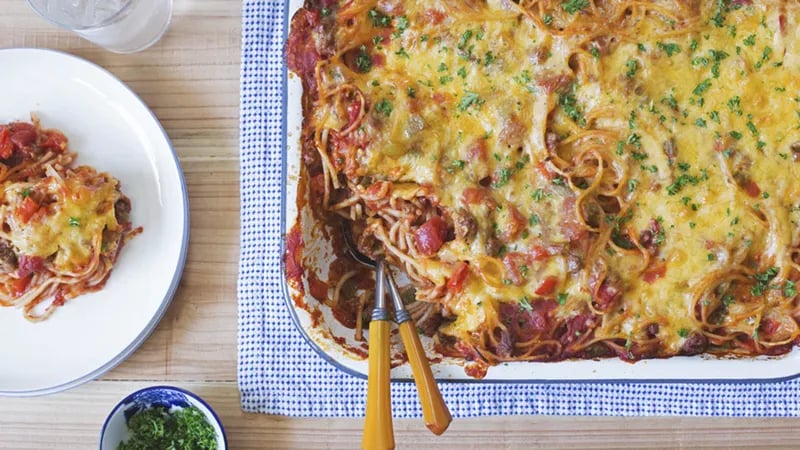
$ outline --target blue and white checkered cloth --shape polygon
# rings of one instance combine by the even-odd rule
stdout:
[[[282,278],[280,273],[282,169],[284,148],[282,98],[285,81],[285,69],[282,56],[288,19],[287,4],[280,0],[246,0],[244,4],[241,85],[241,253],[238,291],[239,313],[239,357],[238,378],[243,410],[294,416],[364,416],[366,382],[342,372],[318,356],[305,341],[293,323],[282,296]],[[442,383],[442,392],[454,416],[545,414],[552,415],[692,415],[715,416],[794,416],[800,414],[800,379],[781,382],[737,384],[644,383],[632,384],[593,383],[530,383],[526,384]],[[421,413],[413,383],[395,383],[392,388],[393,412],[396,417],[419,417]]]

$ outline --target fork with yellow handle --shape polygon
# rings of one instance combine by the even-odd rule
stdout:
[[[374,264],[376,280],[375,293],[375,305],[372,311],[369,327],[369,341],[367,398],[362,446],[363,450],[389,450],[395,447],[393,432],[390,392],[390,349],[389,334],[391,324],[385,298],[384,263],[381,257]]]
[[[395,311],[395,320],[398,326],[412,372],[416,384],[425,423],[431,432],[440,436],[448,427],[452,420],[449,410],[442,397],[441,393],[435,380],[428,360],[420,341],[419,336],[410,315],[406,309],[396,284],[390,270],[386,268],[385,273],[386,282]]]

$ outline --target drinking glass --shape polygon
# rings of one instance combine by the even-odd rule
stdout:
[[[172,11],[172,0],[26,0],[31,8],[44,19],[62,28],[72,31],[91,42],[113,52],[120,53],[131,53],[143,50],[157,42],[165,32],[170,22]]]

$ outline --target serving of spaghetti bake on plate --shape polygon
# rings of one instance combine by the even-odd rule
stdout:
[[[352,328],[343,355],[362,353],[361,332],[370,311],[372,276],[347,257],[338,229],[341,220],[353,229],[362,253],[383,256],[409,280],[406,295],[421,331],[444,362],[464,362],[469,376],[480,378],[508,363],[594,364],[612,378],[662,378],[651,368],[688,367],[698,362],[713,364],[689,371],[688,379],[713,367],[744,367],[756,360],[777,376],[796,375],[800,312],[796,284],[800,276],[800,84],[800,39],[796,32],[800,8],[792,2],[709,1],[449,1],[441,2],[355,1],[340,3],[310,0],[293,15],[286,48],[287,67],[297,76],[289,82],[289,172],[299,171],[296,206],[288,205],[285,270],[300,325],[328,352],[346,328]]]

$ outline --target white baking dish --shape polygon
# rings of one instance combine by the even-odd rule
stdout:
[[[796,348],[788,354],[778,357],[741,358],[737,359],[702,356],[644,360],[632,364],[615,358],[599,360],[586,360],[543,363],[539,362],[524,362],[506,363],[490,368],[484,379],[476,380],[465,373],[464,362],[440,356],[433,350],[431,341],[424,340],[429,357],[442,360],[432,365],[434,374],[438,379],[490,382],[515,381],[519,382],[558,381],[700,381],[704,382],[719,381],[734,382],[778,380],[800,376],[800,350]],[[284,283],[286,303],[299,330],[314,349],[324,358],[346,372],[363,377],[367,375],[367,362],[363,356],[365,348],[353,339],[354,331],[343,326],[333,317],[330,308],[322,305],[309,295],[303,296]],[[299,140],[302,122],[301,100],[302,88],[299,78],[284,68],[284,128],[285,150],[282,169],[282,175],[286,188],[282,200],[282,229],[286,234],[296,222],[298,215],[296,200],[300,168]],[[306,255],[310,251],[322,267],[326,267],[325,243],[313,235],[310,217],[306,214],[302,222]],[[411,379],[410,367],[397,361],[391,375],[397,379]],[[287,34],[290,18],[302,5],[302,1],[291,0],[285,28]],[[399,336],[393,335],[395,359],[401,350]],[[347,350],[348,346],[362,349],[355,352]],[[314,326],[315,317],[319,323]]]

